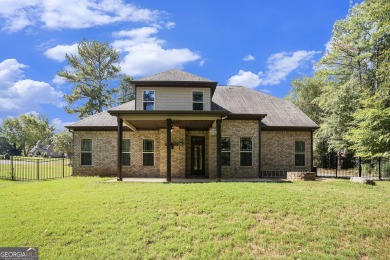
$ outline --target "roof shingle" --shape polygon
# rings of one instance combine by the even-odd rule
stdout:
[[[208,82],[213,83],[214,81],[205,78],[189,73],[182,71],[178,69],[173,69],[168,71],[156,74],[136,80],[133,80],[133,82],[137,82],[142,81],[140,82],[149,81],[169,81],[173,82],[177,81],[182,82]]]

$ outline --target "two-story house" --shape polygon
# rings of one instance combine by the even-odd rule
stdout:
[[[235,86],[218,86],[216,82],[179,70],[169,71],[132,81],[135,89],[135,100],[126,103],[67,126],[74,134],[74,166],[73,170],[75,175],[95,175],[104,176],[117,175],[118,181],[125,177],[166,177],[169,182],[172,177],[188,178],[195,177],[216,178],[239,178],[282,177],[289,171],[310,171],[313,167],[313,131],[319,127],[292,103],[245,87]]]

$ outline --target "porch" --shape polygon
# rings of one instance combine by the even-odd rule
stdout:
[[[230,179],[221,179],[220,182],[246,182],[250,183],[259,182],[274,182],[272,183],[288,182],[290,182],[285,179],[275,178],[270,179],[260,178],[232,178],[234,179],[228,178]],[[215,179],[205,178],[171,178],[171,183],[213,183],[218,181],[220,180]],[[122,178],[121,182],[122,181],[125,182],[148,183],[169,183],[166,178],[141,178],[133,177],[131,178]],[[116,179],[112,179],[107,181],[111,183],[119,181]]]

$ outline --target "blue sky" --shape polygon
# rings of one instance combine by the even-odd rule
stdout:
[[[291,1],[287,0],[275,1],[251,0],[236,1],[174,0],[167,1],[77,0],[0,0],[0,122],[6,118],[29,112],[45,114],[59,130],[66,123],[77,121],[77,117],[66,113],[62,107],[66,104],[63,98],[63,93],[70,93],[72,86],[62,81],[56,74],[62,67],[66,67],[65,53],[75,53],[77,44],[84,38],[107,42],[121,53],[122,60],[121,64],[122,72],[137,78],[174,68],[178,68],[219,82],[219,85],[242,85],[282,98],[288,94],[292,79],[305,75],[311,75],[313,71],[313,64],[320,59],[332,34],[333,25],[336,20],[345,18],[350,4],[349,0],[303,0]]]

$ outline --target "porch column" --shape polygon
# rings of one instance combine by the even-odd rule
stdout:
[[[216,148],[217,156],[217,181],[220,181],[221,179],[221,119],[217,119],[219,120],[216,120],[217,140],[217,150]]]
[[[311,167],[310,171],[313,172],[314,170],[314,162],[313,153],[314,155],[313,151],[314,147],[313,140],[313,131],[315,130],[311,130]]]
[[[167,167],[166,165],[167,171],[167,182],[171,182],[171,138],[172,120],[170,119],[166,119],[166,129],[167,141],[166,139],[167,146],[166,144],[167,150]]]
[[[118,128],[117,133],[117,174],[117,181],[122,181],[122,149],[123,131],[123,121],[121,118],[117,117]]]
[[[258,159],[258,175],[260,179],[262,177],[261,168],[261,138],[262,134],[261,129],[261,122],[262,118],[260,118],[259,121],[258,125],[259,129],[259,142]]]

